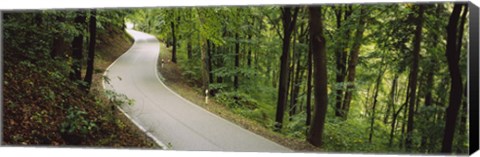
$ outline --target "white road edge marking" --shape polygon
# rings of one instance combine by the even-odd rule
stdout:
[[[118,106],[115,107],[119,110],[131,121],[143,132],[150,138],[158,145],[162,147],[161,149],[165,150],[169,150],[168,149],[167,145],[166,145],[154,136],[149,132],[142,126],[126,113],[123,109]],[[103,75],[102,80],[102,85],[104,90],[106,89],[105,86],[105,82],[104,77],[108,76],[107,75],[108,70],[117,62],[120,57],[126,54],[131,50],[133,46],[136,42],[135,38],[134,41],[134,42],[130,48],[124,53],[116,59],[113,63],[108,66]],[[158,60],[157,61],[158,63]],[[157,77],[158,79],[158,76]]]

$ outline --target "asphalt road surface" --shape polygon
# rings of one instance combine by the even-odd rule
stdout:
[[[178,150],[224,151],[272,152],[291,152],[293,151],[245,129],[209,112],[202,108],[184,99],[164,85],[160,80],[156,69],[157,61],[160,51],[159,41],[154,36],[132,30],[126,31],[134,37],[135,42],[131,48],[114,62],[110,66],[105,73],[109,79],[108,83],[104,81],[104,87],[109,90],[113,90],[118,93],[124,94],[135,101],[133,105],[125,105],[121,107],[128,117],[150,136],[162,145],[167,145],[169,149]]]

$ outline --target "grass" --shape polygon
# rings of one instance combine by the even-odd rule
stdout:
[[[161,43],[159,60],[164,60],[165,62],[162,68],[161,61],[159,61],[158,70],[161,74],[166,85],[180,95],[190,101],[213,113],[238,125],[246,129],[284,146],[296,151],[321,151],[321,149],[314,146],[305,141],[296,138],[288,137],[282,134],[273,131],[252,119],[249,119],[241,115],[235,113],[225,105],[213,98],[209,98],[209,104],[205,104],[201,89],[197,87],[185,78],[182,74],[180,67],[172,62],[168,62],[171,58],[171,49],[166,47],[164,43]]]

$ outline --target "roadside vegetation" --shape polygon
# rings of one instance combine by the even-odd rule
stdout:
[[[108,66],[131,46],[132,40],[125,34],[123,22],[124,11],[109,11],[99,10],[95,12],[83,10],[79,11],[50,11],[4,12],[3,17],[3,87],[2,124],[3,128],[2,145],[35,145],[58,146],[118,147],[153,148],[160,148],[113,106],[121,105],[128,100],[115,93],[106,93],[102,86],[103,73]],[[79,45],[72,44],[76,38],[86,42],[80,45],[81,54],[86,53],[88,48],[94,48],[94,61],[90,68],[88,60],[91,56],[84,55],[80,58],[74,58],[72,48]],[[73,69],[72,64],[78,59],[78,65],[92,69],[79,68],[81,80],[72,78]],[[94,29],[86,27],[92,22],[92,17],[96,17]],[[89,38],[96,42],[96,46],[90,47]],[[86,82],[83,78],[91,77],[91,82]],[[82,22],[78,22],[78,16],[85,18]],[[92,30],[96,33],[92,36]],[[112,98],[117,95],[117,99]]]

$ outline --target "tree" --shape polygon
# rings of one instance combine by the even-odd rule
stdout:
[[[96,41],[96,15],[97,17],[96,11],[94,8],[91,12],[89,24],[89,34],[90,32],[89,39],[89,45],[88,52],[87,65],[86,74],[84,80],[87,83],[85,89],[87,92],[90,87],[92,83],[92,80],[94,68],[95,49]]]
[[[309,11],[310,37],[310,45],[312,49],[314,64],[314,90],[315,102],[314,115],[307,139],[310,143],[316,146],[321,146],[323,142],[322,134],[324,130],[324,126],[328,103],[327,78],[327,66],[326,43],[325,39],[323,35],[323,21],[320,7],[309,7]]]
[[[83,27],[85,24],[85,15],[84,11],[78,11],[77,10],[75,19],[75,23],[77,26],[77,30],[78,32],[74,38],[71,44],[72,44],[72,56],[73,60],[72,67],[72,71],[70,75],[70,79],[73,80],[81,80],[81,74],[82,64],[83,54],[82,56],[83,50],[83,37],[84,39],[83,32]]]
[[[308,127],[311,123],[311,95],[312,86],[311,88],[312,76],[312,53],[311,46],[309,46],[308,53],[307,62],[308,66],[307,81],[307,87],[306,108],[306,124]]]
[[[239,37],[238,33],[235,33],[235,41],[236,39],[235,44],[235,68],[238,70],[240,67],[240,44]],[[234,89],[236,89],[236,91],[239,87],[239,72],[236,72],[234,76]]]
[[[458,48],[459,46],[457,37],[458,33],[464,33],[462,32],[458,32],[458,22],[460,14],[462,7],[465,8],[464,11],[467,11],[467,5],[463,4],[455,4],[448,23],[447,28],[447,40],[446,51],[445,55],[447,59],[448,67],[451,79],[450,91],[449,100],[449,104],[446,112],[444,133],[441,152],[446,153],[452,153],[452,144],[454,136],[455,131],[458,112],[461,104],[462,96],[462,80],[460,72],[459,67],[460,52]],[[459,26],[463,28],[463,25]]]
[[[283,120],[285,107],[287,102],[288,90],[288,85],[289,69],[288,71],[289,62],[291,34],[295,25],[299,8],[294,8],[293,16],[291,10],[293,8],[288,7],[281,7],[281,13],[283,25],[283,38],[282,55],[280,61],[280,72],[279,83],[277,103],[275,123],[275,131],[279,131],[282,127]]]
[[[350,29],[344,29],[344,27],[348,25],[345,24],[352,13],[352,5],[349,5],[343,9],[343,7],[336,7],[334,8],[336,20],[337,33],[336,34],[340,41],[336,46],[336,52],[335,50],[336,58],[336,87],[337,85],[336,96],[335,115],[338,117],[344,117],[345,113],[343,110],[343,99],[344,83],[346,75],[346,59],[348,55],[346,48],[348,45],[348,41],[350,38]],[[343,14],[343,19],[341,18]],[[343,21],[343,26],[342,24]]]
[[[376,108],[378,100],[377,98],[378,98],[379,89],[382,82],[382,78],[385,72],[385,70],[381,67],[380,70],[379,74],[376,80],[376,82],[374,94],[374,99],[372,107],[371,116],[370,129],[369,140],[370,144],[372,141],[374,130],[374,126],[375,118]],[[382,58],[382,60],[380,64],[382,64],[381,66],[382,66],[384,65],[383,60],[385,58]]]
[[[425,6],[423,5],[419,5],[416,11],[417,11],[418,16],[416,22],[416,27],[414,39],[413,44],[413,49],[412,53],[413,59],[413,63],[411,67],[409,87],[410,101],[409,99],[408,112],[407,133],[407,137],[405,142],[407,150],[412,150],[413,126],[415,110],[414,112],[417,90],[417,75],[418,75],[420,52],[422,39],[423,19],[424,21],[423,16],[425,8]]]
[[[356,67],[358,63],[358,58],[364,31],[365,29],[365,19],[366,11],[362,6],[360,9],[360,13],[361,17],[358,22],[358,27],[354,37],[354,41],[349,57],[347,71],[348,72],[347,79],[347,88],[342,108],[343,116],[345,120],[348,116],[348,114],[352,97],[353,91],[355,87]]]
[[[170,22],[171,28],[172,38],[173,42],[172,49],[172,59],[171,59],[173,63],[177,63],[176,55],[177,47],[177,41],[175,33],[175,25],[173,21]]]

